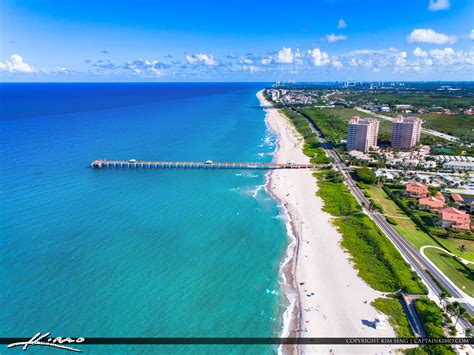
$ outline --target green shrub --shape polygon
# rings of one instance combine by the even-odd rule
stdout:
[[[386,217],[387,222],[393,225],[397,225],[398,224],[397,221],[390,217]]]
[[[362,168],[358,168],[354,170],[353,175],[355,179],[356,180],[366,184],[374,184],[376,181],[376,177],[375,173],[369,168],[363,167]]]
[[[407,318],[402,306],[400,302],[397,298],[378,298],[373,301],[372,304],[376,309],[385,314],[389,317],[389,321],[392,326],[396,332],[397,336],[403,338],[410,338],[414,337],[413,333],[411,329]]]
[[[326,111],[324,111],[318,108],[307,108],[299,110],[302,115],[311,121],[321,132],[327,140],[337,145],[341,140],[346,138],[347,126],[347,121],[343,118]]]
[[[331,159],[327,157],[317,138],[317,136],[312,130],[308,122],[301,114],[291,111],[287,109],[283,109],[279,111],[281,111],[292,123],[295,128],[304,138],[304,142],[303,153],[309,157],[312,164],[327,164],[331,162]]]
[[[421,298],[415,301],[415,308],[425,331],[427,337],[436,338],[441,338],[445,337],[442,324],[443,324],[443,312],[434,302],[426,298]],[[429,345],[422,347],[432,354],[455,354],[454,350],[449,345]]]
[[[339,218],[334,222],[343,236],[342,246],[348,250],[356,267],[359,271],[359,275],[374,289],[384,292],[393,292],[400,289],[404,289],[409,293],[422,294],[426,294],[427,290],[406,263],[390,241],[385,237],[373,221],[367,216],[363,214],[357,214],[349,217]]]
[[[334,216],[340,217],[341,216],[347,216],[361,211],[361,208],[348,189],[345,185],[339,182],[333,182],[327,179],[318,181],[319,188],[317,194],[319,196],[325,201],[323,210]]]

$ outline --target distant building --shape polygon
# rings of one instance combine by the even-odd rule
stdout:
[[[463,170],[467,171],[470,170],[474,170],[474,162],[468,161],[469,162],[457,161],[451,161],[443,164],[443,166],[445,169],[454,170]]]
[[[379,121],[375,119],[371,118],[365,118],[363,119],[358,116],[353,116],[348,124],[347,135],[347,150],[356,150],[364,152],[368,152],[370,148],[377,148],[377,141],[379,126]]]
[[[392,147],[399,149],[410,149],[417,145],[419,141],[420,137],[421,129],[421,125],[422,121],[416,117],[408,117],[398,116],[395,120],[392,129]]]
[[[410,109],[412,106],[408,104],[397,104],[396,106],[395,104],[395,109],[398,110],[403,110]]]
[[[280,97],[280,92],[277,90],[271,90],[271,93],[272,101],[276,102],[274,101],[277,101]]]
[[[407,184],[406,183],[405,189],[408,196],[419,198],[428,196],[428,187],[420,183],[416,182],[411,182]]]
[[[471,226],[470,227],[471,220],[470,222],[470,217],[465,211],[461,211],[453,207],[449,207],[443,209],[439,211],[439,215],[441,219],[443,229],[444,228],[450,228],[462,230],[470,230]]]

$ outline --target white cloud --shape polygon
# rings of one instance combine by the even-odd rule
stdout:
[[[331,43],[339,41],[347,40],[348,37],[344,35],[335,35],[334,33],[332,34],[326,35],[326,37],[327,41]]]
[[[322,51],[318,48],[314,48],[314,49],[308,51],[308,53],[311,59],[312,64],[315,66],[324,66],[330,64],[331,61],[327,53]]]
[[[247,59],[243,59],[242,62],[244,64],[249,65],[253,64],[253,60],[251,59],[245,58]]]
[[[188,64],[194,65],[199,64],[203,64],[209,66],[213,66],[218,64],[217,59],[216,61],[213,55],[204,54],[200,53],[198,54],[190,55],[186,55],[186,60]]]
[[[273,57],[270,56],[262,58],[260,62],[262,63],[260,64],[267,65],[271,64],[272,60],[272,58]]]
[[[395,65],[401,67],[405,66],[407,63],[407,58],[408,56],[406,51],[402,51],[398,53],[395,58]]]
[[[34,69],[28,64],[24,62],[22,57],[20,55],[16,54],[12,54],[10,57],[10,61],[6,61],[0,62],[0,70],[5,71],[7,71],[11,73],[17,72],[24,73],[30,73],[34,72]]]
[[[277,62],[282,63],[289,64],[293,63],[295,57],[293,53],[291,48],[284,47],[277,53],[276,60]]]
[[[146,75],[157,76],[157,77],[161,76],[165,73],[164,70],[172,66],[168,64],[164,63],[153,60],[154,61],[148,60],[139,59],[127,62],[123,65],[123,68],[130,70],[134,73],[140,75],[144,74]]]
[[[445,48],[443,49],[431,49],[429,52],[429,53],[431,57],[440,61],[442,61],[451,57],[454,55],[454,50],[451,48]]]
[[[468,35],[467,37],[472,40],[474,40],[474,29],[472,30],[471,31]]]
[[[454,43],[457,39],[453,36],[449,36],[445,34],[436,32],[431,29],[414,29],[407,37],[407,41],[411,43],[428,43],[439,44]]]
[[[430,0],[429,3],[428,10],[433,11],[447,10],[451,8],[450,0]]]
[[[257,72],[263,71],[264,70],[254,65],[243,65],[242,68],[244,71],[248,71],[249,73],[253,74]]]
[[[428,53],[420,48],[421,47],[418,47],[412,52],[415,57],[427,57],[428,55]]]
[[[344,19],[339,19],[338,23],[338,27],[339,29],[343,29],[347,27],[347,25]]]
[[[342,68],[343,66],[342,62],[336,57],[332,57],[331,65],[335,68],[338,69]]]

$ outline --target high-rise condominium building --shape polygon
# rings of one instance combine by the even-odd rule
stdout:
[[[422,120],[416,117],[408,117],[398,116],[395,120],[392,129],[392,147],[400,149],[410,149],[417,145],[419,141],[420,137],[421,128]]]
[[[356,150],[364,152],[368,152],[370,148],[377,148],[377,141],[379,126],[379,121],[375,119],[371,118],[365,118],[363,119],[358,116],[353,116],[348,124],[347,137],[347,150]]]

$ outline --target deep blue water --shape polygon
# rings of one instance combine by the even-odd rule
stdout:
[[[266,130],[263,113],[254,94],[262,87],[255,84],[0,84],[0,153],[2,164],[0,172],[0,278],[2,285],[0,296],[0,336],[5,337],[31,336],[39,331],[61,336],[108,337],[263,337],[277,334],[280,328],[281,298],[278,283],[278,269],[286,244],[285,228],[278,207],[262,188],[265,178],[262,172],[230,170],[138,170],[115,169],[93,170],[87,166],[96,158],[160,160],[270,161],[275,139]],[[119,352],[139,352],[135,347],[119,347]],[[251,348],[232,348],[232,352],[248,352]],[[83,348],[101,353],[104,348]],[[196,352],[210,350],[203,347],[192,350]],[[153,348],[139,347],[141,353]]]

